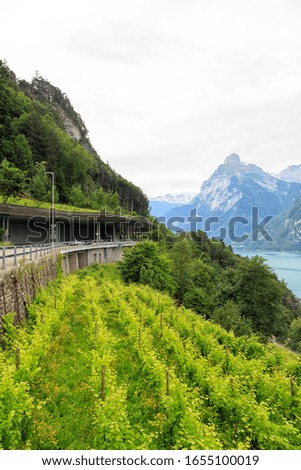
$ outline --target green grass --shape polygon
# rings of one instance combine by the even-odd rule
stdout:
[[[52,207],[51,203],[37,201],[32,199],[26,198],[16,198],[10,197],[7,201],[6,203],[9,204],[20,205],[18,206],[36,207],[45,209],[49,209]],[[68,211],[78,212],[76,211],[89,212],[100,212],[91,209],[85,208],[80,208],[73,206],[64,204],[60,204],[56,203],[55,206],[56,211],[57,210]],[[0,196],[0,203],[3,203],[3,197]]]
[[[50,203],[38,201],[28,198],[24,198],[10,197],[6,202],[7,204],[11,204],[26,207],[33,207],[45,209],[51,209],[52,205]],[[95,210],[87,208],[81,208],[65,204],[55,203],[55,209],[60,211],[79,212],[86,212],[99,214],[99,212],[105,212],[105,208],[100,208],[99,210]],[[114,211],[106,211],[112,213],[119,215],[122,212],[122,215],[133,216],[139,216],[135,213],[126,212],[123,208],[120,213],[120,210]],[[0,203],[3,203],[4,198],[0,194]]]

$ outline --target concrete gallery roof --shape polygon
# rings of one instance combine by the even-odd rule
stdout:
[[[99,222],[112,222],[134,224],[139,223],[145,225],[149,228],[151,228],[153,223],[145,217],[116,214],[106,212],[80,211],[72,211],[56,210],[55,208],[55,221],[70,219],[75,219],[81,222],[86,222],[90,219],[96,220]],[[48,219],[52,217],[52,212],[51,208],[47,209],[36,207],[21,206],[13,204],[0,204],[0,216],[10,216],[10,219],[21,220],[27,220],[34,218]]]

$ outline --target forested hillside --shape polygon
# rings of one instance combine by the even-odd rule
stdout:
[[[10,195],[26,196],[41,201],[48,201],[50,197],[50,179],[45,172],[55,172],[56,198],[57,202],[68,203],[75,206],[96,209],[116,210],[120,207],[127,212],[135,212],[142,215],[148,215],[148,200],[140,189],[119,175],[100,159],[89,140],[87,130],[81,117],[74,110],[67,96],[37,74],[30,83],[18,80],[5,64],[0,61],[0,155],[1,191],[4,201]]]
[[[94,266],[57,282],[39,294],[29,309],[29,317],[25,328],[12,327],[10,315],[6,319],[0,357],[0,395],[3,403],[0,409],[0,447],[7,449],[300,449],[300,389],[301,371],[299,358],[271,345],[264,345],[253,336],[237,337],[186,308],[176,306],[172,298],[149,287],[122,283],[114,266]]]
[[[259,334],[263,339],[276,338],[301,352],[301,332],[300,328],[301,312],[301,303],[284,282],[279,280],[274,272],[265,264],[264,259],[258,256],[252,258],[242,257],[233,253],[231,246],[226,246],[223,241],[210,241],[204,231],[178,236],[174,235],[161,225],[156,225],[151,235],[155,241],[147,240],[126,251],[124,259],[120,266],[124,281],[145,284],[173,295],[177,302],[232,331],[237,335]]]

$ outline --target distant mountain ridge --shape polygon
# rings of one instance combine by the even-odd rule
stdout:
[[[274,175],[279,179],[281,179],[290,182],[296,182],[301,183],[301,164],[299,165],[294,165],[290,166],[283,170],[278,174]]]
[[[189,203],[193,198],[196,195],[192,193],[185,193],[181,194],[167,194],[163,196],[159,196],[154,198],[150,198],[150,214],[156,217],[161,217],[164,213],[173,208],[185,204]]]
[[[206,231],[209,236],[224,237],[224,228],[227,233],[225,239],[229,242],[238,237],[243,233],[250,235],[256,226],[267,216],[275,217],[282,212],[289,210],[301,192],[301,184],[296,182],[288,182],[275,177],[255,165],[242,162],[237,154],[233,153],[226,158],[223,164],[219,166],[209,179],[202,184],[200,192],[190,203],[175,207],[164,214],[168,226],[170,219],[177,217],[186,219],[184,223],[174,224],[169,228],[177,229],[177,225],[187,230],[191,229],[191,225],[188,221],[188,217],[194,212],[197,217],[203,217],[196,227]],[[258,220],[254,220],[254,214],[251,209],[256,207]],[[236,224],[232,224],[236,219]]]
[[[159,196],[154,198],[150,198],[150,200],[157,201],[172,203],[178,204],[182,204],[189,203],[195,196],[195,194],[191,193],[184,193],[182,194],[167,194],[163,196]]]

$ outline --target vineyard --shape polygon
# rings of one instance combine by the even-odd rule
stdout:
[[[300,398],[301,364],[299,357],[270,344],[264,345],[255,337],[237,337],[189,310],[176,306],[173,299],[146,286],[126,285],[114,275],[114,266],[92,267],[58,281],[39,293],[31,306],[26,324],[18,328],[13,325],[12,315],[6,315],[0,357],[0,448],[5,449],[301,449],[301,402]]]

